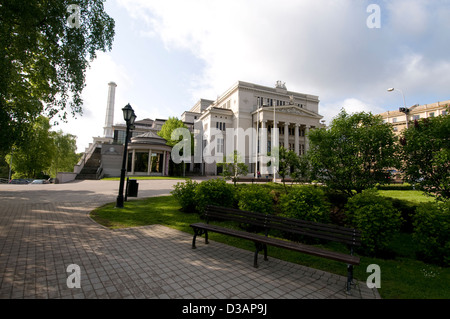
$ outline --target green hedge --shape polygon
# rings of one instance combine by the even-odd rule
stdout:
[[[430,262],[446,266],[450,266],[450,201],[443,203],[426,203],[422,204],[417,208],[413,223],[414,227],[413,237],[419,246],[418,251],[418,258],[428,262]]]
[[[181,206],[182,211],[190,213],[191,212],[197,212],[195,196],[196,196],[196,191],[198,183],[189,179],[184,182],[179,182],[174,186],[174,190],[170,192],[177,200]]]
[[[362,232],[362,250],[368,255],[382,254],[386,252],[393,237],[400,229],[402,223],[401,212],[393,206],[392,201],[379,195],[377,191],[370,189],[351,197],[346,205],[346,215],[348,223]]]
[[[257,212],[265,214],[274,214],[273,204],[274,206],[274,199],[270,190],[266,188],[259,187],[258,185],[249,185],[245,187],[240,187],[237,193],[237,203],[239,209],[248,211]]]
[[[295,218],[310,221],[324,223],[330,223],[330,206],[321,187],[311,186],[302,186],[293,188],[286,194],[282,194],[279,200],[279,204],[282,216],[291,218]]]
[[[203,213],[206,206],[211,205],[227,207],[233,207],[235,203],[236,187],[227,183],[225,180],[217,178],[219,179],[210,179],[202,182],[196,187],[195,196],[196,207],[199,213]]]

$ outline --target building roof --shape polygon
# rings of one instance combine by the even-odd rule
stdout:
[[[163,138],[156,134],[156,133],[152,131],[147,132],[131,138],[131,143],[138,144],[145,144],[162,145],[166,145],[167,141]]]

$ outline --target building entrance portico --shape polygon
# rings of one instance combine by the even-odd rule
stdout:
[[[312,129],[316,127],[322,117],[314,112],[310,112],[294,105],[289,105],[276,107],[264,106],[260,107],[252,113],[253,117],[253,126],[256,130],[255,142],[257,146],[255,150],[256,152],[255,171],[262,171],[263,174],[271,173],[271,168],[260,164],[264,162],[263,158],[266,154],[270,153],[273,147],[284,147],[285,149],[294,151],[298,155],[303,155],[308,151],[309,147],[308,132]]]
[[[148,132],[146,133],[132,138],[128,150],[127,169],[128,175],[143,175],[148,176],[152,175],[159,176],[168,176],[168,172],[171,147],[166,144],[166,140],[160,137],[156,134],[152,132]]]

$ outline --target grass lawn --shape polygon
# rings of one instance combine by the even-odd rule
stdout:
[[[434,198],[429,196],[423,195],[425,194],[421,191],[413,190],[379,190],[380,195],[393,198],[410,201],[415,203],[432,202],[434,201]]]
[[[381,287],[379,291],[382,298],[391,299],[450,299],[450,269],[424,263],[415,259],[415,248],[410,234],[402,233],[397,236],[392,246],[396,256],[391,259],[383,259],[361,256],[361,265],[355,267],[355,278],[364,283],[370,274],[366,272],[367,266],[371,264],[379,264],[381,271]],[[192,230],[189,225],[200,220],[198,214],[188,214],[180,211],[180,206],[173,196],[162,196],[125,202],[125,208],[119,210],[115,208],[115,203],[108,204],[98,208],[91,213],[91,217],[99,223],[111,228],[120,228],[159,224],[193,234]],[[344,276],[346,276],[346,265],[325,259],[269,246],[269,256]],[[255,246],[252,242],[218,234],[212,233],[208,236],[212,240],[249,250],[253,252]],[[327,248],[339,250],[344,250],[340,245],[332,244]],[[421,201],[416,193],[410,193],[410,197]],[[394,193],[386,193],[385,196],[394,196]],[[392,191],[396,192],[416,192],[414,191]],[[400,197],[408,194],[399,194]]]
[[[126,176],[130,178],[130,179],[141,180],[184,180],[188,178],[184,177],[163,176]],[[113,181],[119,181],[120,179],[120,177],[104,177],[106,178],[102,178],[102,180]]]

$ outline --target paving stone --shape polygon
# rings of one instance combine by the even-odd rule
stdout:
[[[51,299],[117,299],[126,298],[179,299],[183,298],[192,299],[250,299],[254,298],[275,299],[310,299],[337,298],[342,299],[357,298],[380,299],[377,289],[370,289],[363,283],[358,283],[349,296],[345,291],[345,277],[278,260],[269,256],[269,261],[261,261],[258,269],[252,267],[254,253],[212,241],[207,246],[200,240],[195,251],[191,249],[192,235],[159,225],[155,225],[115,230],[111,230],[99,225],[89,218],[89,211],[106,203],[115,201],[117,194],[117,182],[103,181],[84,181],[75,183],[52,185],[37,185],[31,189],[28,185],[0,185],[0,204],[2,208],[0,215],[0,299],[38,298]],[[139,197],[168,195],[177,181],[140,181]],[[81,288],[69,288],[66,283],[71,273],[66,270],[71,263],[80,266]]]

